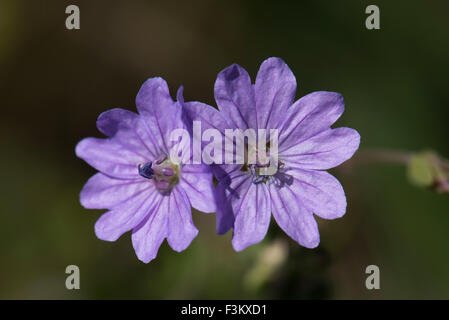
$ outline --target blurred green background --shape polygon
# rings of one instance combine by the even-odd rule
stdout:
[[[267,298],[441,299],[449,297],[449,197],[415,187],[407,181],[405,169],[402,165],[365,165],[346,170],[333,170],[343,184],[348,198],[348,212],[343,218],[332,221],[319,220],[322,244],[315,250],[304,249],[289,239],[273,222],[268,236],[263,242],[240,253],[233,252],[230,233],[224,236],[215,235],[215,216],[195,212],[193,218],[201,233],[183,253],[175,253],[164,242],[156,260],[147,265],[138,261],[132,248],[129,232],[113,244],[99,240],[94,236],[94,223],[103,211],[82,209],[78,200],[79,191],[95,170],[74,156],[76,142],[87,136],[101,136],[94,126],[100,112],[116,106],[135,110],[134,99],[141,84],[149,77],[161,76],[168,81],[173,96],[179,85],[184,84],[186,100],[199,100],[214,105],[213,86],[218,71],[235,62],[247,69],[254,78],[261,61],[272,56],[282,57],[297,76],[299,97],[316,90],[338,91],[345,96],[346,111],[336,125],[353,127],[362,134],[361,148],[388,148],[410,150],[433,149],[448,158],[449,76],[449,1],[253,1],[159,1],[34,1],[0,0],[0,91],[1,95],[0,140],[1,145],[0,299],[65,299],[122,298],[126,299]],[[368,4],[378,4],[381,14],[381,30],[370,31],[365,28],[365,9]],[[70,4],[79,5],[81,13],[81,30],[65,29],[65,7]],[[381,273],[381,290],[365,289],[365,267],[371,264],[379,265]],[[66,265],[79,265],[81,272],[81,290],[65,289]]]

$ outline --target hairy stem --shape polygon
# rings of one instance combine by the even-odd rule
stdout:
[[[407,151],[387,149],[364,149],[356,153],[351,159],[343,164],[348,167],[361,164],[374,164],[378,163],[385,164],[407,164],[411,157],[413,153]]]

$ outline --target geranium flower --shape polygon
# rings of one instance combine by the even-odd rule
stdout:
[[[233,228],[232,244],[235,250],[240,251],[253,244],[260,242],[266,235],[272,214],[280,227],[293,239],[304,247],[313,248],[319,244],[319,232],[314,215],[327,219],[334,219],[343,216],[346,210],[346,198],[342,187],[338,180],[324,170],[335,167],[351,157],[358,148],[361,136],[351,128],[329,128],[344,112],[344,101],[340,94],[332,92],[313,92],[294,102],[296,89],[296,80],[288,66],[280,58],[269,58],[261,64],[254,86],[247,72],[241,67],[235,64],[220,72],[215,83],[215,97],[219,110],[204,104],[191,102],[183,107],[191,120],[202,121],[202,129],[215,128],[224,133],[226,129],[279,129],[278,155],[273,155],[277,170],[275,175],[263,175],[260,164],[226,165],[214,165],[214,173],[219,181],[216,191],[217,205],[217,232],[221,234]]]
[[[207,166],[178,163],[170,159],[170,149],[174,143],[170,139],[171,132],[178,128],[184,128],[180,103],[172,101],[166,82],[160,78],[151,78],[144,83],[137,96],[136,103],[139,114],[122,109],[112,109],[101,114],[97,121],[98,130],[109,137],[104,139],[87,138],[79,142],[76,148],[76,154],[100,172],[91,177],[81,191],[80,200],[83,206],[90,209],[109,209],[95,224],[95,232],[98,238],[108,241],[115,241],[125,232],[132,230],[132,242],[138,258],[146,263],[155,258],[162,242],[166,238],[172,249],[181,251],[187,248],[198,232],[192,221],[191,206],[203,212],[215,212],[213,193],[212,174]]]

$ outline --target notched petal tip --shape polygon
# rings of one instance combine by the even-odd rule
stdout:
[[[341,137],[346,137],[346,141],[345,145],[341,147],[342,151],[340,155],[345,157],[342,157],[341,161],[334,166],[334,167],[339,165],[352,158],[356,151],[359,149],[361,141],[361,136],[357,130],[351,128],[343,127],[338,127],[340,128],[332,129],[334,132],[338,130],[341,132]]]
[[[166,81],[161,77],[151,77],[153,78],[148,78],[142,85],[140,90],[150,88],[160,87],[164,89],[167,88],[168,90],[168,85]]]
[[[242,67],[240,65],[236,64],[232,64],[232,65],[228,67],[221,72],[219,73],[223,75],[225,80],[228,81],[232,81],[236,79],[240,76]]]
[[[120,236],[122,234],[118,233],[119,234],[110,231],[112,230],[107,230],[107,224],[105,224],[106,216],[109,212],[105,213],[99,218],[95,224],[94,231],[95,229],[95,235],[96,235],[98,239],[105,241],[112,242],[116,241]]]
[[[265,59],[261,64],[259,70],[259,71],[263,70],[267,71],[265,69],[272,67],[280,69],[286,68],[284,69],[288,70],[293,76],[293,74],[287,64],[282,58],[276,57],[272,57]]]
[[[258,120],[258,126],[264,128],[277,128],[284,120],[289,108],[294,102],[297,84],[296,79],[293,73],[286,63],[282,59],[275,57],[265,59],[258,70],[254,86],[256,105],[258,110],[257,114]]]
[[[328,108],[335,109],[334,113],[341,115],[344,111],[345,107],[345,101],[343,96],[341,93],[330,91],[315,91],[302,98],[308,97],[309,98],[318,105],[324,106]]]
[[[240,252],[247,248],[249,246],[253,244],[244,244],[238,241],[234,241],[234,238],[232,241],[232,245],[233,249],[237,252]]]
[[[274,57],[270,57],[264,60],[263,63],[270,62],[274,62],[286,64],[284,60],[283,59],[279,57],[273,56]]]
[[[232,245],[233,249],[237,252],[240,252],[244,250],[250,246],[255,245],[261,242],[264,239],[250,240],[246,239],[246,240],[241,239],[235,236],[235,230],[232,239]]]
[[[144,263],[147,264],[156,258],[156,256],[152,257],[147,257],[141,256],[136,253],[136,255],[138,259],[139,260]]]
[[[266,232],[261,236],[259,235],[254,235],[248,238],[246,234],[244,234],[240,236],[236,235],[235,228],[233,233],[232,240],[232,245],[234,249],[236,252],[240,252],[244,250],[250,246],[255,245],[261,242],[265,238]],[[268,231],[268,226],[267,229]]]
[[[314,224],[309,226],[309,228],[308,232],[298,232],[297,237],[298,238],[294,239],[296,241],[302,246],[306,248],[313,249],[319,246],[320,242],[320,236],[318,228],[316,221],[316,218],[312,216],[313,221],[314,219]]]
[[[351,128],[347,128],[350,129],[352,132],[353,137],[351,140],[350,145],[354,151],[354,153],[359,149],[361,141],[361,137],[360,133],[356,130]]]
[[[92,188],[89,182],[93,180],[95,176],[94,174],[87,182],[83,187],[79,195],[79,199],[80,203],[84,208],[89,209],[107,209],[105,208],[98,208],[93,204],[92,203],[92,195],[91,197],[92,192]]]
[[[77,157],[84,160],[86,149],[86,145],[91,138],[89,137],[87,138],[85,138],[79,141],[75,147],[75,153]]]
[[[311,99],[308,101],[315,101],[322,102],[328,104],[332,102],[345,105],[344,104],[344,99],[343,95],[337,92],[331,91],[314,91],[302,97],[301,99]]]
[[[162,212],[159,206],[158,209],[149,216],[138,225],[132,229],[132,244],[135,252],[139,260],[145,263],[148,263],[154,259],[155,259],[158,253],[159,249],[167,235],[167,215],[164,208]]]
[[[121,127],[130,127],[138,115],[131,111],[119,108],[113,108],[102,113],[97,117],[96,125],[99,131],[105,135],[110,137],[117,133]]]
[[[133,245],[135,253],[138,259],[139,260],[144,263],[147,264],[155,259],[157,256],[158,251],[157,251],[154,253],[149,254],[144,250],[142,250],[135,246],[133,241]]]
[[[310,242],[306,242],[300,243],[303,247],[310,249],[314,249],[318,247],[320,242],[320,238],[318,236],[318,239],[311,240]]]
[[[155,95],[164,96],[168,98],[172,101],[169,91],[168,84],[163,78],[159,77],[154,77],[146,80],[141,87],[136,97],[136,103],[138,110],[146,104],[146,99],[154,99]]]
[[[179,238],[177,241],[172,241],[171,236],[167,237],[167,241],[172,249],[177,252],[181,252],[185,250],[190,246],[193,241],[197,236],[199,232],[197,228],[194,225],[193,227],[189,232],[189,234],[186,234],[185,238],[183,242],[179,242]]]

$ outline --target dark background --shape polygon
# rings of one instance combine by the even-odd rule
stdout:
[[[346,111],[336,125],[356,128],[362,136],[361,148],[387,148],[409,150],[433,149],[448,158],[449,50],[449,3],[445,1],[242,1],[56,1],[0,1],[0,151],[0,228],[0,299],[18,299],[141,298],[145,299],[250,298],[345,298],[368,299],[391,298],[449,298],[449,196],[418,188],[408,183],[405,167],[400,165],[363,165],[333,172],[344,186],[348,200],[348,212],[343,218],[332,221],[319,220],[322,244],[312,251],[292,242],[273,222],[266,240],[240,253],[233,252],[230,235],[215,235],[215,216],[194,212],[193,218],[201,233],[183,253],[175,253],[164,242],[156,260],[147,265],[137,260],[127,233],[113,244],[99,240],[94,236],[94,223],[103,211],[87,210],[80,206],[78,196],[83,184],[96,171],[74,156],[74,146],[85,136],[101,136],[95,127],[95,119],[102,112],[115,106],[135,110],[135,96],[142,83],[149,77],[160,76],[167,80],[173,97],[180,84],[184,85],[186,100],[195,99],[214,105],[213,86],[217,73],[234,62],[244,66],[254,79],[261,62],[272,55],[283,58],[294,72],[298,82],[297,98],[315,90],[337,91],[345,96]],[[368,4],[378,4],[381,14],[381,30],[365,29],[365,9]],[[379,265],[381,273],[381,290],[365,289],[365,267],[371,264]],[[79,266],[81,273],[81,290],[65,289],[65,267],[72,264]],[[68,4],[77,4],[81,12],[81,30],[67,30],[65,9]]]

